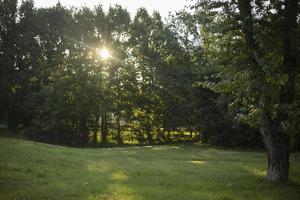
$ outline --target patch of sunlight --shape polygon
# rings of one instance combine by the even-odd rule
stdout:
[[[218,150],[216,153],[220,155],[228,155],[237,154],[237,152],[229,151]]]
[[[126,172],[120,171],[116,172],[114,172],[111,176],[112,179],[115,180],[122,181],[123,180],[127,180],[128,178],[128,176],[124,173]]]
[[[87,200],[132,200],[141,199],[136,196],[132,195],[120,194],[119,195],[115,194],[101,194],[97,195],[90,195]]]
[[[246,167],[245,169],[249,172],[257,176],[266,176],[266,170],[263,170],[255,168]]]
[[[266,176],[266,170],[264,170],[254,169],[254,174],[258,176]]]
[[[153,148],[155,146],[148,145],[146,146],[143,147],[145,148]]]
[[[89,197],[88,200],[141,200],[142,198],[134,193],[134,190],[126,185],[116,184],[111,184],[105,193],[99,194],[94,195]]]
[[[104,162],[90,162],[92,161],[88,162],[87,166],[87,170],[89,171],[98,172],[105,172],[110,170],[111,168],[111,167],[108,163]]]
[[[94,195],[89,197],[88,200],[135,200],[142,199],[141,197],[134,195],[118,194],[120,195],[114,194],[105,194],[103,195]]]
[[[177,149],[180,147],[176,146],[163,146],[161,147],[154,147],[151,149],[156,150],[166,150],[173,149]]]
[[[151,149],[156,150],[163,150],[165,148],[159,147],[154,147]]]
[[[133,149],[138,149],[149,148],[155,150],[162,150],[173,149],[177,149],[181,147],[175,146],[158,146],[154,145],[156,146],[146,145],[148,146],[140,146],[130,147]]]
[[[148,146],[144,146],[144,148],[151,148],[153,150],[164,150],[172,149],[176,149],[180,148],[177,146],[156,146],[146,145]]]
[[[205,161],[197,160],[190,160],[192,161],[187,161],[190,163],[200,165],[205,163]]]

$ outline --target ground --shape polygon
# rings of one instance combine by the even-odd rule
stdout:
[[[10,138],[0,137],[0,200],[7,200],[15,199],[26,200],[45,199],[90,200],[149,199],[157,200],[161,199],[180,200],[188,200],[199,199],[208,200],[212,199],[221,200],[238,200],[243,199],[252,200],[300,200],[300,155],[292,155],[290,172],[291,180],[287,185],[275,185],[265,180],[266,157],[264,152],[243,151],[218,149],[201,145],[153,146],[117,148],[80,149],[57,146]]]

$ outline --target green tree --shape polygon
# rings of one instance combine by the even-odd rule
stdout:
[[[265,145],[268,153],[268,163],[267,178],[272,181],[277,182],[284,182],[288,181],[289,155],[288,134],[285,129],[290,110],[290,106],[294,101],[295,91],[296,57],[297,30],[297,16],[299,12],[299,5],[298,1],[269,2],[267,5],[262,1],[238,0],[240,1],[215,1],[211,2],[207,1],[200,1],[196,4],[197,18],[202,30],[203,43],[210,66],[216,68],[217,73],[213,75],[219,79],[216,85],[208,79],[202,84],[218,92],[230,94],[232,99],[229,104],[237,119],[254,127],[258,127],[263,136]]]
[[[16,45],[17,36],[18,31],[17,22],[17,0],[12,1],[8,0],[1,0],[0,3],[0,49],[0,60],[1,64],[0,73],[0,89],[2,94],[0,99],[1,107],[1,119],[7,121],[8,125],[12,128],[16,126],[16,121],[14,120],[17,116],[16,111],[13,107],[12,102],[16,88],[13,77],[18,68],[17,69],[16,63],[16,59],[15,55],[17,50]]]

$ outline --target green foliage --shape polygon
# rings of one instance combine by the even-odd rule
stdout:
[[[150,15],[145,8],[139,9],[132,20],[127,10],[118,5],[110,7],[106,14],[100,5],[93,9],[85,7],[79,8],[65,8],[60,3],[50,8],[35,8],[32,0],[23,1],[18,8],[15,1],[1,1],[1,38],[0,42],[1,64],[1,95],[1,120],[6,122],[11,129],[21,130],[32,139],[52,143],[81,146],[102,143],[154,143],[173,142],[178,139],[171,133],[190,132],[190,141],[198,141],[201,133],[203,141],[215,144],[224,141],[221,145],[241,146],[250,137],[249,143],[259,145],[260,138],[254,139],[247,134],[243,137],[231,137],[224,133],[244,134],[238,132],[258,132],[246,126],[242,126],[241,122],[249,122],[254,128],[258,110],[252,103],[256,100],[246,92],[253,87],[249,83],[251,77],[247,71],[228,67],[231,61],[242,65],[246,53],[238,46],[243,46],[244,42],[237,31],[222,24],[225,19],[226,24],[236,23],[233,19],[221,18],[216,22],[212,19],[217,13],[194,15],[184,10],[169,18],[168,22],[163,22],[158,11]],[[106,60],[99,58],[99,49],[106,47],[113,56]],[[270,73],[268,84],[276,86],[282,84],[285,80],[284,76],[279,76],[275,81]],[[274,51],[265,56],[275,64],[279,62],[278,52]],[[208,31],[226,31],[220,39]],[[198,24],[200,18],[203,28]],[[219,58],[219,54],[227,56]],[[222,96],[220,92],[228,93]],[[271,94],[276,97],[276,91]],[[181,141],[187,141],[184,136]],[[232,142],[229,138],[236,138]],[[232,113],[237,113],[234,118]],[[230,106],[226,107],[227,102]]]
[[[211,68],[211,72],[198,81],[198,86],[209,89],[217,93],[224,94],[227,96],[226,101],[228,112],[238,123],[246,124],[254,128],[261,128],[263,125],[259,118],[263,113],[267,113],[268,118],[275,123],[281,120],[279,129],[285,129],[285,134],[289,135],[291,140],[295,140],[284,126],[295,126],[297,118],[295,117],[289,121],[280,119],[284,112],[294,115],[296,107],[293,110],[291,104],[297,104],[297,100],[294,102],[282,102],[284,98],[294,99],[293,97],[296,92],[292,86],[299,83],[299,77],[293,80],[293,70],[289,69],[285,70],[286,60],[284,60],[287,51],[285,35],[291,33],[284,33],[286,25],[284,21],[285,16],[284,2],[271,1],[267,6],[260,1],[208,1],[204,0],[197,3],[194,7],[195,13],[190,21],[195,21],[194,27],[198,26],[201,37],[202,48],[207,62],[207,67]],[[252,16],[243,16],[239,7],[244,2],[251,2]],[[294,37],[300,34],[296,30],[291,39],[291,48],[298,52],[299,37]],[[246,22],[249,24],[253,17],[253,38],[246,35],[251,27],[244,27]],[[283,97],[283,88],[287,88],[289,92]],[[249,42],[252,38],[254,42],[255,47],[249,46]],[[299,68],[299,62],[295,62],[295,68]],[[295,8],[298,14],[300,9]],[[291,124],[293,120],[294,125]]]

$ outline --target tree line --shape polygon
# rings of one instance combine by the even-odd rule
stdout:
[[[201,133],[202,140],[217,144],[237,145],[241,143],[254,145],[260,140],[257,131],[235,122],[228,116],[225,103],[218,103],[221,96],[206,88],[195,87],[195,83],[208,73],[202,47],[198,42],[199,38],[194,36],[187,12],[171,17],[167,23],[163,22],[159,13],[155,12],[151,15],[143,8],[139,9],[132,20],[127,10],[118,5],[110,7],[106,14],[100,5],[94,8],[67,8],[58,3],[55,7],[45,8],[35,8],[32,1],[23,1],[18,8],[16,0],[12,1],[1,1],[1,119],[12,129],[22,130],[23,134],[31,138],[51,143],[84,146],[89,144],[126,143],[137,143],[148,144],[169,142],[181,140],[193,141],[199,139]],[[104,47],[111,51],[112,57],[106,60],[99,58],[99,50]],[[241,131],[245,132],[232,140],[228,138]]]

